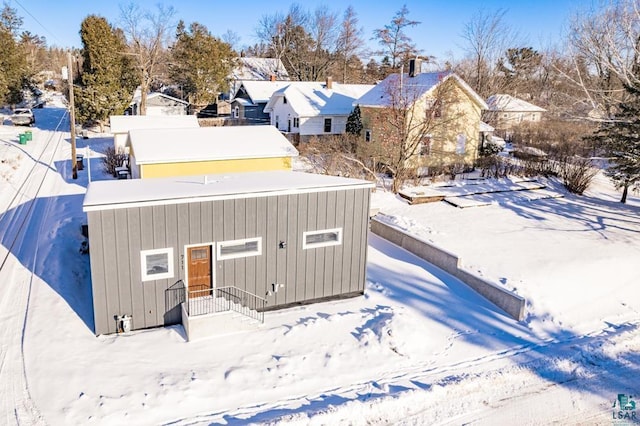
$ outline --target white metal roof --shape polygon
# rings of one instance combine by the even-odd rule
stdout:
[[[130,131],[128,142],[132,149],[137,164],[151,164],[156,163],[202,161],[256,158],[291,157],[298,156],[298,151],[274,126],[266,125],[259,126],[231,126],[176,129],[143,129]]]
[[[373,183],[363,180],[290,171],[269,171],[263,172],[238,173],[202,176],[189,176],[164,178],[94,181],[89,184],[84,200],[83,211],[107,210],[143,206],[176,204],[224,199],[247,198],[336,190],[344,190],[356,188],[374,188]]]
[[[455,74],[449,71],[437,72],[421,73],[409,78],[409,74],[392,74],[379,83],[366,93],[354,101],[354,105],[377,107],[390,107],[392,102],[391,94],[399,92],[402,87],[402,98],[411,102],[414,102],[446,80],[453,78],[458,84],[482,109],[486,109],[487,106],[484,100],[463,80]]]
[[[196,115],[180,115],[158,116],[122,115],[110,116],[110,126],[112,134],[120,134],[129,132],[130,130],[143,129],[156,129],[179,128],[198,128],[199,124]]]
[[[487,99],[488,109],[492,111],[513,112],[545,112],[545,109],[513,96],[506,94],[497,94],[491,96]]]

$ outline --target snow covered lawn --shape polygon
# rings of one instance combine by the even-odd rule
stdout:
[[[0,423],[18,423],[22,412],[30,410],[39,421],[50,424],[163,424],[186,425],[219,423],[366,424],[611,424],[617,394],[636,396],[640,393],[640,299],[637,295],[640,252],[640,202],[635,195],[625,207],[603,177],[584,198],[565,193],[555,182],[544,182],[563,197],[525,201],[511,193],[488,194],[487,206],[461,209],[443,202],[411,206],[392,194],[376,192],[375,202],[394,223],[461,256],[465,266],[527,298],[528,317],[521,323],[515,322],[459,281],[379,237],[371,234],[368,255],[366,296],[267,313],[261,329],[187,343],[181,326],[100,337],[93,336],[89,265],[88,256],[80,254],[83,194],[87,184],[87,167],[75,181],[69,178],[68,144],[63,144],[37,204],[32,226],[1,272],[5,285],[0,287],[1,319],[12,328],[1,335],[0,399],[19,403],[4,402]],[[1,201],[8,205],[7,193],[22,177],[18,169],[2,187]],[[111,142],[106,135],[84,141],[97,153]],[[105,178],[93,153],[92,179]],[[21,382],[20,363],[24,360],[26,384]],[[54,114],[57,110],[45,108],[39,114]]]

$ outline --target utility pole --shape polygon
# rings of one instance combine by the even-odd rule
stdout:
[[[75,113],[74,100],[72,62],[72,57],[71,52],[68,52],[68,73],[69,95],[70,128],[71,142],[71,152],[72,174],[72,179],[77,179],[78,175],[77,174],[76,136],[75,131]]]

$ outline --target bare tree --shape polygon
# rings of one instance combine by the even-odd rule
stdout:
[[[154,79],[158,77],[166,54],[166,48],[169,44],[171,30],[175,27],[173,23],[175,12],[172,6],[167,8],[159,4],[156,13],[143,10],[133,2],[121,7],[121,16],[122,28],[127,40],[129,53],[132,57],[137,70],[140,83],[141,96],[140,105],[140,115],[146,115],[147,103],[147,95]]]
[[[374,163],[380,163],[393,175],[392,192],[398,192],[407,181],[416,177],[420,168],[428,166],[441,169],[464,163],[464,155],[449,147],[451,133],[461,128],[462,111],[457,108],[459,104],[459,92],[451,78],[456,79],[455,75],[441,74],[438,82],[425,91],[425,80],[414,81],[400,74],[391,74],[381,84],[384,107],[362,108],[363,123],[365,128],[372,129],[372,140],[367,141],[365,137],[358,147],[360,158],[372,158]]]
[[[583,95],[588,101],[593,111],[599,111],[594,116],[598,119],[607,119],[612,115],[614,107],[619,103],[624,93],[623,85],[630,86],[637,86],[639,82],[633,68],[636,64],[636,59],[640,54],[640,7],[635,0],[621,0],[609,3],[603,9],[576,16],[571,25],[570,47],[574,65],[572,74],[565,74],[573,83],[582,89]]]
[[[467,43],[466,50],[469,57],[468,75],[462,76],[474,89],[481,96],[485,98],[495,93],[500,86],[495,79],[495,67],[501,55],[516,42],[517,36],[503,21],[506,10],[500,9],[492,13],[481,10],[464,26],[462,37]]]
[[[377,53],[390,57],[392,70],[398,69],[405,59],[415,56],[418,52],[418,50],[410,37],[405,33],[405,29],[419,25],[421,22],[408,19],[409,9],[404,5],[394,16],[391,22],[380,29],[374,29],[374,37],[383,48]]]
[[[349,61],[351,57],[359,55],[362,51],[364,42],[362,38],[363,29],[358,26],[358,20],[356,12],[352,6],[348,6],[344,14],[339,35],[337,41],[337,51],[342,58],[343,65],[342,74],[342,82],[347,84],[348,80],[347,73]]]

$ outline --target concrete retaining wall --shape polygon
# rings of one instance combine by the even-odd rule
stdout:
[[[373,217],[371,221],[371,231],[383,238],[401,247],[452,275],[460,280],[491,302],[503,310],[513,318],[519,321],[524,320],[525,299],[514,293],[463,269],[461,259],[456,255],[440,248],[432,244],[410,235],[392,225],[385,223]]]

